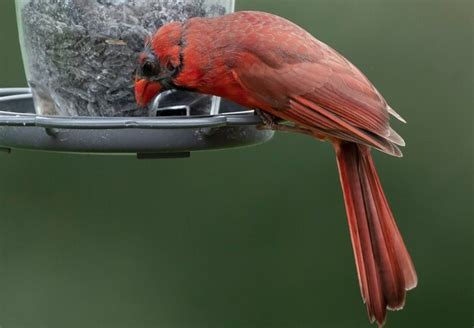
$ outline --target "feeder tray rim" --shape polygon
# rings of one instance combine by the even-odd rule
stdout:
[[[136,154],[139,159],[189,157],[191,152],[245,147],[264,143],[272,139],[274,131],[258,129],[258,125],[263,123],[255,111],[242,108],[241,112],[228,108],[232,112],[226,112],[215,115],[162,117],[75,117],[45,116],[34,114],[33,98],[28,88],[0,89],[0,150],[9,153],[13,149],[35,150],[60,153],[126,155]]]
[[[32,113],[5,111],[0,111],[0,126],[13,126],[72,129],[124,129],[135,128],[158,129],[209,128],[225,126],[248,125],[254,125],[262,123],[261,119],[256,115],[254,110],[220,113],[216,115],[175,116],[163,117],[94,117],[80,116],[74,117],[60,116],[40,115]],[[12,88],[8,89],[0,89],[0,104],[3,102],[13,102],[32,99],[32,95],[29,88]],[[179,106],[172,106],[173,109]]]

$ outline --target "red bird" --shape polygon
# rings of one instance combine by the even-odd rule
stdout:
[[[332,143],[335,148],[359,282],[363,300],[367,307],[370,321],[382,326],[386,318],[386,309],[397,310],[404,307],[406,292],[417,285],[417,277],[414,266],[398,229],[379,180],[371,154],[373,148],[398,157],[402,156],[399,146],[405,146],[404,140],[389,126],[389,114],[403,121],[365,76],[343,56],[292,22],[271,14],[258,12],[240,12],[216,18],[194,18],[182,23],[176,22],[165,25],[147,42],[146,49],[140,56],[135,86],[136,100],[144,107],[160,92],[169,89],[184,89],[224,97],[244,106],[260,110],[267,125],[272,129],[301,132]]]

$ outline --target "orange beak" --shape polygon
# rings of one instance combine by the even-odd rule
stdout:
[[[143,107],[147,106],[160,92],[162,87],[161,87],[160,83],[156,82],[152,82],[144,79],[137,79],[135,82],[135,96],[137,104]]]

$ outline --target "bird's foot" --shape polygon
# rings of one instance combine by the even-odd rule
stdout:
[[[292,133],[298,133],[312,136],[313,138],[316,134],[311,130],[307,128],[297,125],[290,125],[286,122],[275,116],[271,114],[265,112],[261,110],[256,110],[257,115],[262,119],[263,123],[256,127],[260,130],[269,130],[285,132]]]

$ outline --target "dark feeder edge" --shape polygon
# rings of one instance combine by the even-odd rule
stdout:
[[[188,158],[192,151],[214,150],[255,145],[269,141],[275,132],[257,129],[257,125],[262,123],[260,118],[251,109],[209,116],[169,117],[65,117],[36,115],[30,88],[0,88],[0,151],[10,153],[12,149],[38,150],[65,153],[92,154],[137,154],[137,159],[172,158]]]

